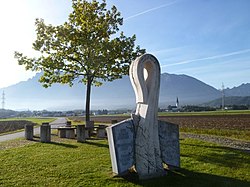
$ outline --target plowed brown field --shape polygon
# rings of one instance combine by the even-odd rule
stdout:
[[[248,114],[244,114],[240,115],[207,115],[201,116],[203,115],[193,116],[160,116],[159,119],[165,121],[177,124],[182,128],[206,129],[217,129],[238,130],[250,130],[250,115]],[[123,120],[129,118],[128,116],[97,116],[95,117],[91,117],[91,120],[101,123],[110,123],[112,119],[113,120],[117,120],[118,122]],[[84,121],[84,118],[75,118],[75,120],[80,120]]]

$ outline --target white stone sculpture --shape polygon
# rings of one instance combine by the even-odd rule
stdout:
[[[144,179],[162,176],[166,174],[162,164],[165,163],[170,166],[179,167],[180,163],[179,136],[179,130],[177,125],[157,120],[160,82],[160,68],[158,60],[152,54],[145,54],[133,61],[130,67],[130,79],[134,89],[136,97],[136,112],[132,116],[132,118],[113,125],[107,128],[110,152],[113,172],[119,175],[122,175],[128,171],[128,169],[134,165],[140,179]]]
[[[130,67],[130,79],[134,89],[136,97],[136,103],[137,103],[135,116],[132,118],[136,118],[139,120],[134,120],[135,130],[135,163],[136,169],[138,173],[141,178],[149,178],[149,177],[162,175],[165,173],[163,167],[162,161],[160,155],[160,150],[158,130],[158,122],[157,118],[160,83],[160,68],[158,60],[153,56],[149,54],[145,54],[133,62]]]

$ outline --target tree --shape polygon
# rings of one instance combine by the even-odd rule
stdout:
[[[86,84],[86,121],[90,121],[90,98],[92,85],[98,86],[102,85],[102,81],[111,81],[118,79],[127,74],[131,61],[141,54],[145,53],[145,49],[140,49],[140,47],[135,45],[136,36],[126,37],[123,32],[119,32],[119,28],[123,23],[123,19],[115,6],[113,6],[108,11],[105,0],[100,3],[95,0],[91,2],[84,0],[72,0],[72,6],[73,10],[68,17],[68,21],[63,24],[58,26],[46,25],[43,19],[36,19],[35,23],[36,27],[36,39],[33,44],[33,48],[41,53],[41,56],[36,58],[30,58],[19,52],[15,52],[15,57],[20,65],[24,65],[26,70],[39,71],[44,72],[39,81],[46,87],[50,86],[54,83],[59,83],[73,85],[76,78],[80,82]]]

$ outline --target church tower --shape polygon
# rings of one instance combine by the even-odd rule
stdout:
[[[179,108],[179,100],[177,96],[176,103],[176,107]]]

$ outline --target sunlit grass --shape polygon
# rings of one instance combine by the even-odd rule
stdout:
[[[85,143],[78,143],[74,140],[60,139],[52,139],[57,142],[47,144],[34,142],[23,147],[17,147],[0,151],[0,160],[1,164],[0,173],[0,186],[250,186],[250,180],[249,172],[250,164],[250,155],[246,153],[218,146],[218,145],[190,139],[181,140],[181,169],[175,172],[171,172],[166,176],[161,178],[143,181],[139,181],[134,175],[124,178],[112,176],[112,171],[107,140],[92,140]]]

